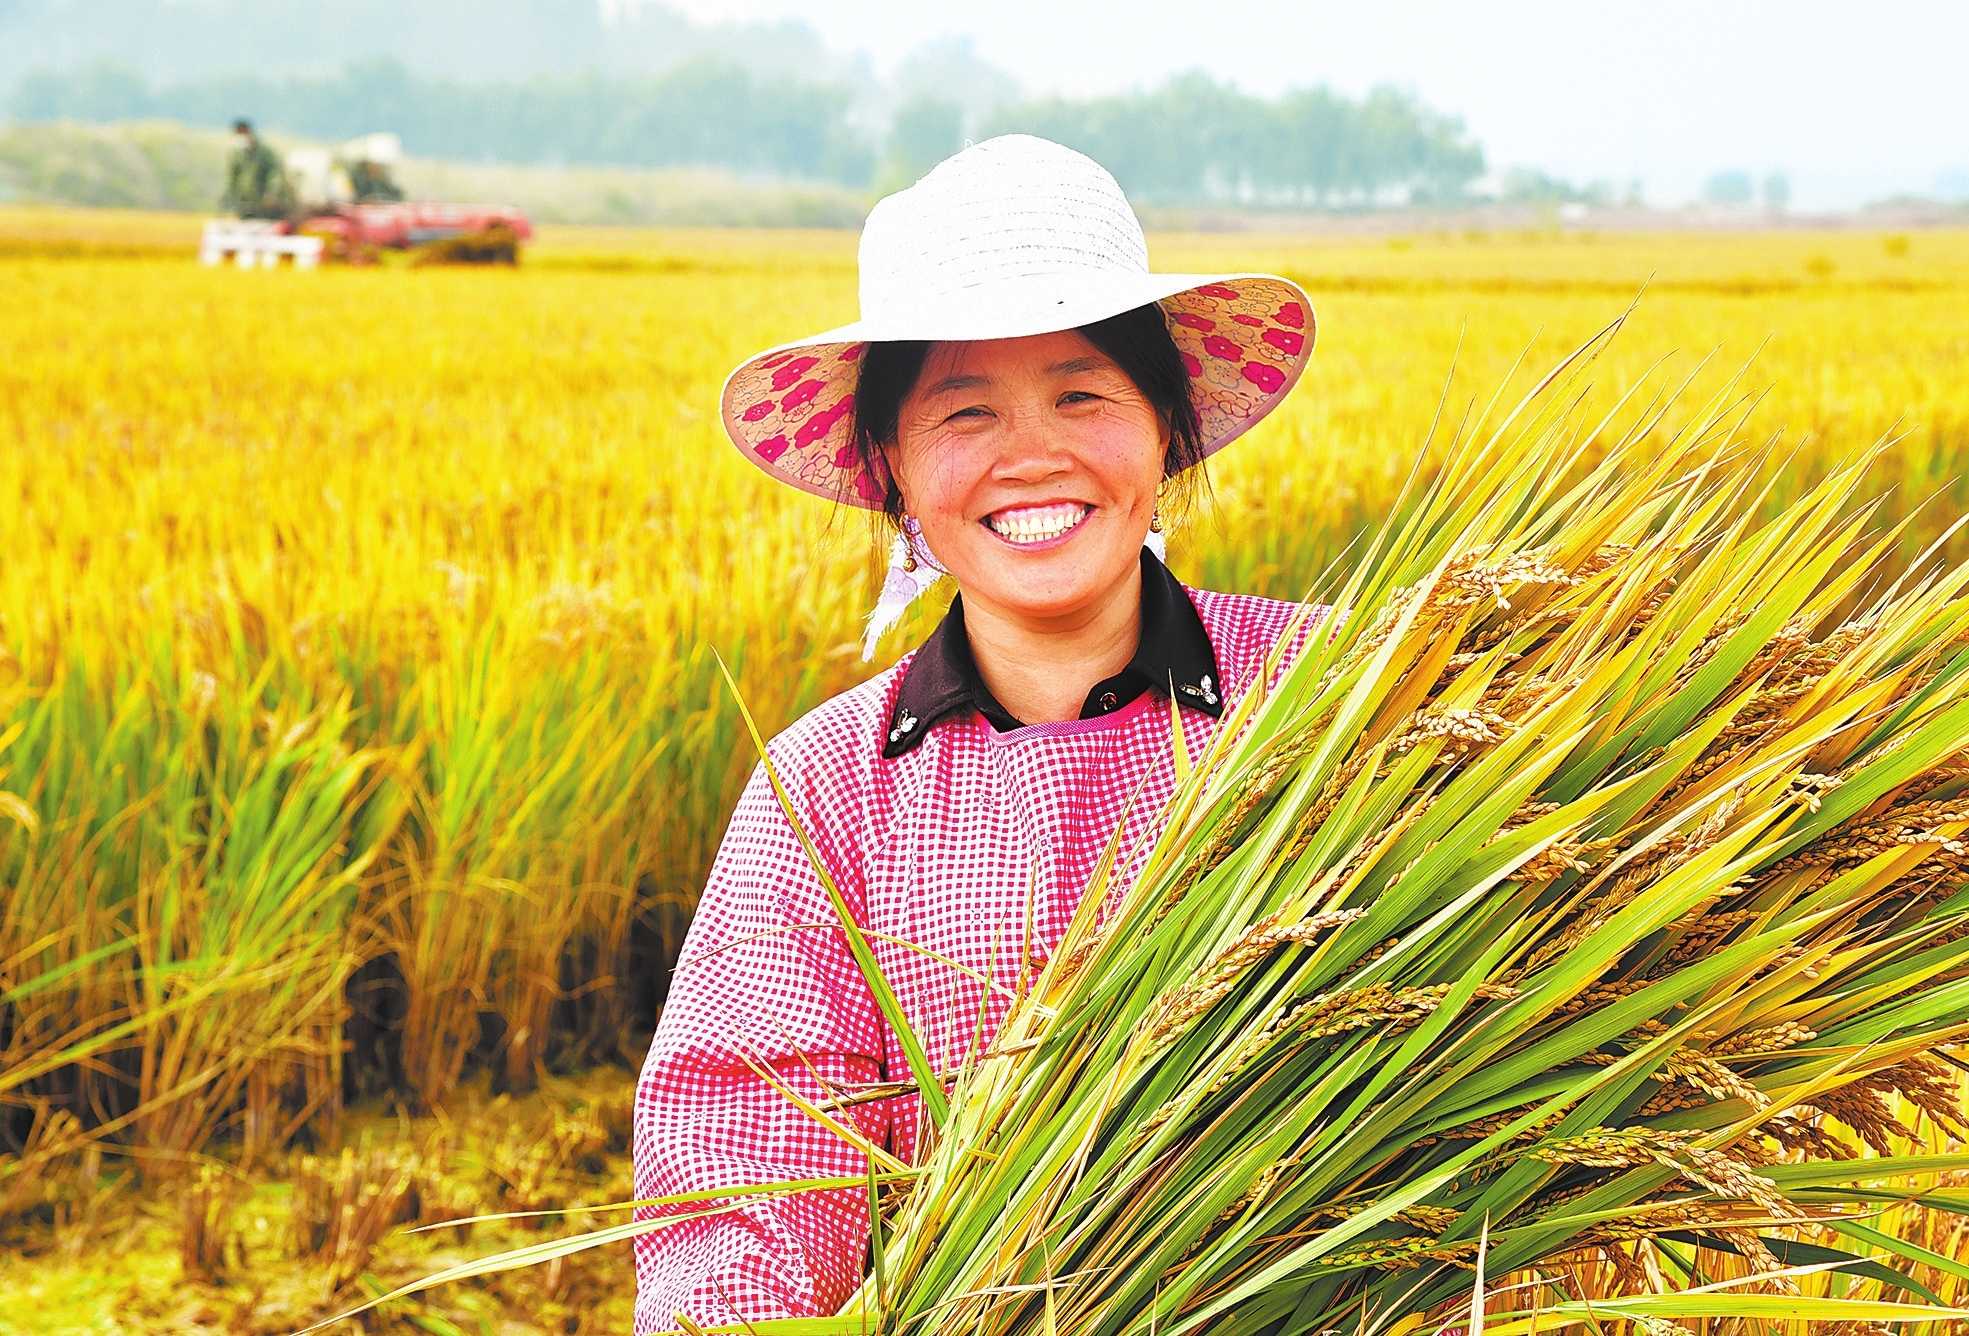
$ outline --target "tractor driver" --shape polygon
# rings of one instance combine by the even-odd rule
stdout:
[[[241,117],[232,123],[234,145],[227,167],[227,182],[220,206],[245,219],[286,219],[294,211],[295,199],[293,187],[277,154],[257,137],[250,121]]]
[[[385,163],[368,159],[359,159],[349,164],[348,171],[354,202],[359,203],[400,203],[405,197],[402,189],[391,176]]]

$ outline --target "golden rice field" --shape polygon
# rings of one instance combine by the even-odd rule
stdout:
[[[855,643],[878,577],[870,525],[770,482],[725,445],[714,411],[723,372],[748,352],[852,317],[852,235],[547,230],[517,272],[383,268],[247,274],[193,263],[194,222],[174,217],[0,210],[0,1084],[0,1224],[58,1226],[99,1175],[135,1166],[142,1182],[179,1182],[213,1154],[253,1169],[299,1145],[331,1145],[344,1110],[392,1096],[411,1112],[446,1109],[474,1079],[505,1090],[639,1056],[696,888],[753,756],[716,668],[722,654],[767,731],[895,657],[936,613],[924,608],[864,666]],[[1295,597],[1388,507],[1441,409],[1453,420],[1508,381],[1517,389],[1642,297],[1596,374],[1586,416],[1646,378],[1693,409],[1718,394],[1743,402],[1745,441],[1767,448],[1772,508],[1878,437],[1895,437],[1876,478],[1910,557],[1969,509],[1969,231],[1706,234],[1447,234],[1371,240],[1248,233],[1155,238],[1159,268],[1282,271],[1313,294],[1320,334],[1311,370],[1283,413],[1211,464],[1213,495],[1174,537],[1171,564],[1192,583]],[[1959,1258],[1969,1242],[1939,1222],[1930,1246]],[[1962,1302],[1969,1266],[1934,1273]]]

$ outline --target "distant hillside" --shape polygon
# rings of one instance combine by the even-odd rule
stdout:
[[[749,182],[730,172],[708,169],[649,170],[488,165],[411,158],[404,163],[399,175],[413,198],[514,204],[540,222],[722,226],[858,226],[869,202],[864,193],[837,186]],[[225,134],[154,121],[125,125],[0,124],[0,203],[47,203],[209,212],[216,208],[228,144]],[[307,141],[270,136],[277,147],[296,147]]]
[[[213,208],[222,184],[225,140],[219,133],[191,131],[175,125],[145,124],[112,127],[0,123],[0,203],[56,203],[170,209]]]

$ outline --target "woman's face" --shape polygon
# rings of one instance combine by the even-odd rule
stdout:
[[[1122,371],[1076,330],[1017,338],[933,344],[916,385],[900,406],[896,443],[886,452],[908,511],[918,519],[930,549],[953,574],[969,604],[983,603],[1002,616],[1028,622],[1072,622],[1114,594],[1138,561],[1162,479],[1168,432],[1150,402]]]

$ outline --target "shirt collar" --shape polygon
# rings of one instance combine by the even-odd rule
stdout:
[[[1168,693],[1173,682],[1177,699],[1186,706],[1217,718],[1221,712],[1221,682],[1215,653],[1201,619],[1182,585],[1145,546],[1141,553],[1141,636],[1129,665],[1111,681],[1127,678]],[[974,708],[1001,732],[1022,726],[992,695],[979,674],[964,626],[961,593],[935,630],[922,643],[908,665],[888,718],[884,757],[895,757],[911,749],[940,719]]]

